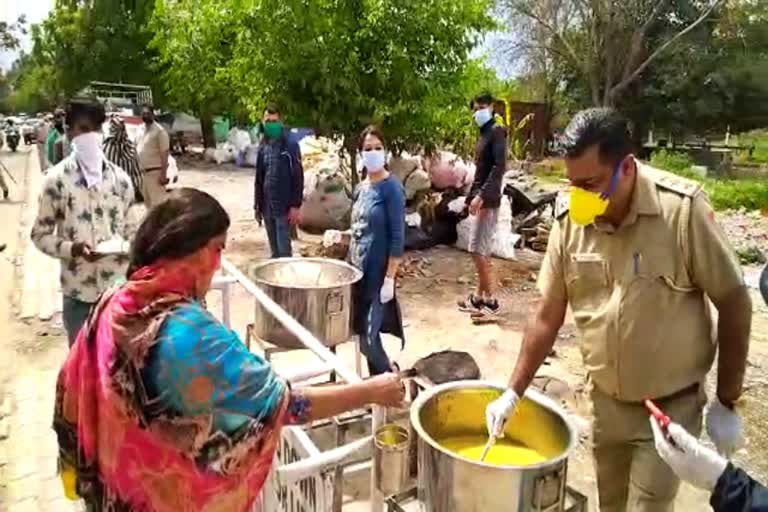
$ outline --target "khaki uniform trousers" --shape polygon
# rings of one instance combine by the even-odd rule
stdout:
[[[142,192],[146,208],[149,209],[163,201],[167,195],[166,185],[161,184],[160,179],[163,172],[159,169],[155,170],[145,171],[143,175]]]
[[[642,403],[621,402],[604,393],[591,384],[590,389],[593,417],[593,452],[597,477],[600,512],[666,512],[674,510],[674,503],[680,481],[665,462],[657,454],[649,421],[649,414]],[[693,435],[699,437],[702,425],[702,411],[707,399],[702,386],[696,386],[671,397],[654,401],[674,422],[678,423]]]

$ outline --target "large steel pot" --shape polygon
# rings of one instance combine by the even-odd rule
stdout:
[[[548,460],[540,464],[527,466],[495,466],[467,459],[443,448],[436,440],[454,435],[475,435],[487,437],[485,407],[502,393],[502,388],[491,383],[480,381],[458,381],[434,387],[419,395],[411,406],[410,419],[418,441],[418,496],[423,512],[495,512],[562,511],[565,506],[567,467],[567,459],[577,443],[576,431],[559,406],[545,396],[533,390],[527,392],[507,426],[505,436],[548,455]]]
[[[259,264],[252,271],[252,279],[269,297],[327,346],[333,346],[349,340],[351,336],[351,307],[352,285],[362,278],[362,272],[342,261],[322,258],[280,258]],[[283,326],[256,301],[254,329],[256,336],[279,347],[290,348],[303,348],[301,342]]]

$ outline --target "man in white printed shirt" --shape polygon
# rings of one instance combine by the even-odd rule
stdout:
[[[126,217],[134,196],[130,179],[126,173],[106,160],[101,150],[101,127],[106,115],[102,105],[92,100],[74,100],[67,106],[66,121],[71,130],[72,153],[47,172],[39,202],[38,214],[32,229],[31,237],[37,248],[46,254],[61,260],[61,283],[63,294],[63,320],[70,346],[75,342],[78,333],[99,295],[124,275],[127,263],[126,256],[103,255],[94,251],[98,244],[115,238],[130,239],[126,227]]]

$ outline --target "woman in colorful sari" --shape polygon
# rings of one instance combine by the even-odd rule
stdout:
[[[133,242],[127,283],[100,298],[69,354],[58,378],[54,426],[58,437],[62,478],[68,497],[83,497],[89,511],[204,512],[243,512],[252,510],[270,469],[282,425],[307,423],[372,403],[391,406],[401,403],[405,389],[396,374],[383,375],[357,384],[294,388],[277,376],[262,358],[249,352],[236,335],[206,311],[203,302],[225,246],[230,219],[219,203],[206,193],[192,189],[179,189],[148,213]]]
[[[404,345],[404,337],[401,312],[395,293],[395,279],[404,249],[405,215],[405,197],[402,184],[386,170],[386,154],[384,136],[378,128],[370,126],[364,130],[360,139],[360,147],[366,179],[355,190],[351,224],[352,238],[349,251],[349,261],[363,272],[363,277],[355,286],[355,332],[359,335],[361,352],[366,356],[370,375],[384,374],[398,368],[390,360],[383,346],[381,333],[396,335]]]
[[[141,192],[143,184],[141,171],[139,163],[138,154],[134,143],[128,138],[124,121],[119,116],[115,115],[111,117],[109,125],[109,135],[103,140],[103,151],[107,160],[124,170],[130,177],[135,195],[135,199],[136,203],[143,202]]]

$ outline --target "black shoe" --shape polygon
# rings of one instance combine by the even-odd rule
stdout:
[[[457,305],[458,305],[460,311],[470,313],[480,313],[485,305],[483,300],[477,297],[473,294],[470,294],[466,299],[458,301]]]
[[[9,190],[4,188],[3,193],[4,200],[8,200],[9,198]]]
[[[500,305],[497,299],[491,299],[489,300],[483,300],[483,306],[477,313],[473,313],[473,317],[474,315],[490,318],[494,317],[498,315],[500,311]]]

